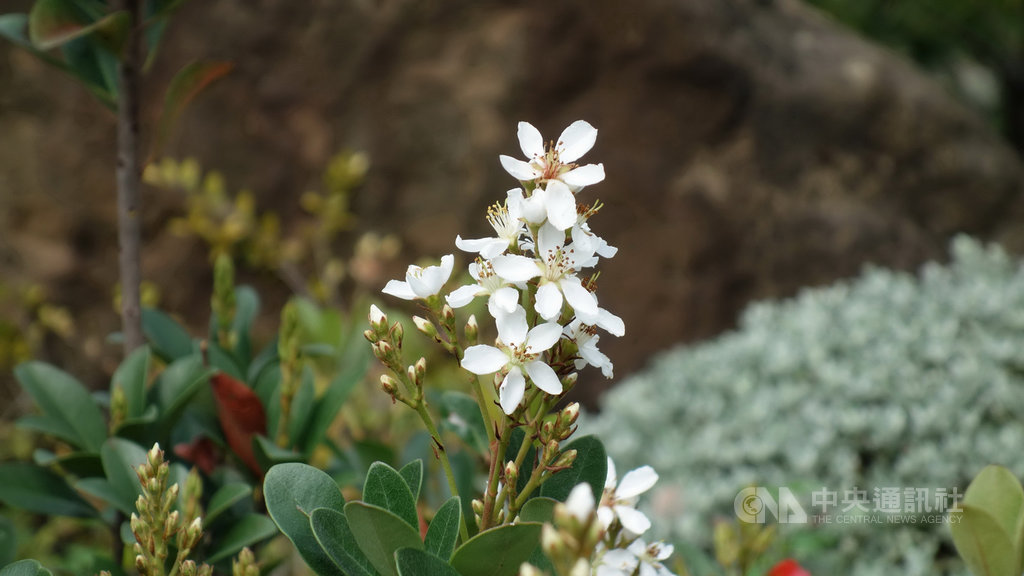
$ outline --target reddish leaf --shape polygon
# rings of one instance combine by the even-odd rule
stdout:
[[[174,126],[185,108],[196,96],[216,80],[225,75],[233,68],[233,64],[229,62],[217,61],[196,61],[187,65],[179,71],[173,79],[166,93],[164,105],[154,138],[153,146],[150,155],[150,161],[158,157],[169,139]]]
[[[811,576],[811,574],[800,566],[797,562],[791,559],[785,559],[774,566],[769,572],[767,576]]]
[[[191,443],[181,443],[174,446],[174,453],[183,459],[195,465],[203,472],[208,475],[213,472],[219,460],[217,446],[208,438],[203,436],[197,438]]]
[[[233,452],[258,476],[262,477],[263,472],[256,459],[253,447],[253,436],[266,434],[266,415],[260,400],[253,390],[242,383],[223,373],[217,373],[211,380],[218,409],[218,416],[228,444]]]
[[[109,14],[94,20],[71,0],[37,0],[30,13],[28,21],[29,37],[33,45],[41,50],[47,50],[61,45],[73,39],[95,32],[100,32],[112,39],[124,37],[131,22],[127,13],[122,11]]]

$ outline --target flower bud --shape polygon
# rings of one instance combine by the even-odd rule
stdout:
[[[578,379],[578,372],[573,372],[561,379],[563,387],[563,394],[571,390],[575,385]]]
[[[568,576],[589,576],[591,573],[591,564],[587,558],[579,558],[573,566]]]
[[[478,499],[473,499],[471,502],[471,507],[474,513],[478,515],[483,515],[483,502]]]
[[[136,569],[141,576],[146,576],[150,573],[144,556],[140,554],[135,557],[135,563]]]
[[[521,564],[518,576],[545,576],[544,572],[531,564],[527,562]]]
[[[192,549],[198,543],[202,536],[202,519],[197,517],[191,523],[186,530],[186,547]]]
[[[435,325],[427,319],[417,316],[413,316],[413,321],[418,331],[431,338],[437,341],[439,341],[438,331]]]
[[[571,467],[577,456],[577,450],[568,450],[560,455],[560,456],[556,461],[554,465],[555,468],[567,468]]]
[[[546,416],[539,429],[538,434],[540,441],[546,445],[553,440],[559,440],[556,436],[556,418],[552,415]]]
[[[559,415],[559,421],[562,426],[570,426],[576,422],[580,413],[580,406],[578,402],[573,402],[566,406]]]
[[[442,309],[441,315],[441,319],[444,324],[451,327],[454,327],[455,315],[453,308],[449,305],[445,304]]]
[[[426,359],[422,357],[414,364],[414,370],[416,378],[416,382],[421,383],[425,377],[426,367]]]
[[[545,446],[542,462],[545,466],[550,465],[559,453],[559,446],[557,441],[552,439]]]
[[[389,336],[391,337],[391,340],[395,347],[401,348],[404,336],[404,327],[400,322],[396,322],[391,328],[389,332]]]
[[[198,570],[195,562],[191,560],[185,560],[181,565],[181,572],[182,576],[198,576]]]
[[[151,449],[147,454],[147,461],[149,465],[152,469],[156,469],[163,461],[163,453],[160,448],[159,443],[155,443]]]
[[[383,326],[387,325],[388,319],[385,313],[384,313],[375,305],[371,305],[368,317],[369,323],[375,330]]]
[[[169,539],[173,534],[177,532],[178,527],[179,513],[177,510],[173,510],[166,518],[163,529],[164,539]]]
[[[513,460],[506,463],[504,471],[504,479],[505,485],[512,489],[517,485],[518,477],[518,468]]]
[[[479,327],[475,315],[471,315],[467,321],[464,332],[468,345],[475,345],[479,343]]]
[[[394,397],[398,391],[397,383],[390,375],[384,374],[380,376],[381,387],[385,393],[392,397]]]
[[[549,558],[557,558],[567,553],[567,548],[558,530],[550,523],[545,523],[542,528],[541,541],[542,549]]]
[[[363,332],[364,339],[374,344],[377,340],[377,334],[372,330],[368,329]]]

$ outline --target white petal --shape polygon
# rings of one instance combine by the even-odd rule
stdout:
[[[461,286],[446,296],[447,303],[453,308],[460,308],[470,303],[475,297],[479,295],[481,291],[481,286],[474,284]]]
[[[598,305],[596,296],[581,285],[581,281],[576,276],[570,276],[559,281],[559,285],[566,299],[577,313],[583,316],[597,316],[598,312]]]
[[[639,561],[636,555],[627,550],[619,549],[613,549],[608,551],[601,557],[602,565],[606,565],[613,568],[625,571],[628,574],[633,572],[636,568]]]
[[[396,280],[390,280],[382,291],[382,292],[405,300],[413,300],[417,298],[417,296],[408,283]]]
[[[616,498],[623,499],[631,498],[647,491],[654,486],[658,479],[658,475],[651,466],[643,466],[627,473],[622,479],[615,491]]]
[[[605,489],[610,489],[614,490],[616,486],[617,482],[617,477],[615,465],[612,459],[609,456],[607,459],[607,472],[606,476]]]
[[[547,393],[553,395],[562,394],[563,388],[561,383],[553,369],[545,363],[536,359],[526,365],[526,369],[531,379],[538,388]]]
[[[641,512],[631,507],[621,506],[614,506],[615,512],[624,528],[636,535],[640,535],[646,532],[651,526],[651,521]]]
[[[610,507],[604,506],[600,506],[597,511],[598,518],[603,528],[607,530],[611,525],[615,518],[614,511]]]
[[[509,359],[505,352],[494,347],[486,345],[476,345],[466,348],[461,364],[463,368],[477,375],[484,375],[493,373],[499,371],[508,363]]]
[[[575,188],[580,188],[598,183],[605,179],[605,174],[603,164],[590,164],[573,169],[561,175],[560,179],[569,186]]]
[[[536,189],[529,198],[525,198],[519,206],[522,218],[528,222],[534,224],[540,224],[544,222],[547,217],[546,198],[546,193],[545,189]]]
[[[548,222],[561,231],[567,230],[575,224],[577,219],[576,200],[573,194],[566,185],[556,180],[548,182],[545,205]]]
[[[565,235],[564,231],[558,230],[552,223],[547,223],[539,229],[537,242],[541,257],[546,258],[548,253],[560,251],[565,244]]]
[[[492,262],[495,273],[499,276],[509,282],[524,282],[541,275],[541,270],[537,262],[532,258],[520,255],[503,255],[495,257]]]
[[[539,171],[526,162],[508,156],[500,155],[500,162],[506,171],[515,178],[521,181],[527,181],[535,179],[541,175]]]
[[[639,568],[639,576],[658,576],[658,573],[654,566],[646,562],[641,562]]]
[[[530,330],[526,339],[529,353],[537,353],[548,350],[561,338],[562,332],[562,326],[555,322],[549,322],[535,326]]]
[[[499,399],[500,405],[505,414],[510,415],[515,411],[522,399],[525,391],[525,379],[518,367],[513,367],[506,376],[499,388]]]
[[[624,320],[603,308],[599,308],[595,325],[606,330],[611,334],[619,337],[624,336],[625,332]]]
[[[510,346],[515,345],[520,345],[526,341],[529,329],[526,317],[525,309],[517,305],[515,310],[511,313],[505,313],[498,310],[491,310],[494,317],[499,339],[505,344]],[[498,312],[498,314],[493,314],[493,312]]]
[[[518,127],[518,138],[521,149],[526,157],[530,159],[544,156],[545,152],[543,138],[540,132],[532,125],[526,122],[519,122]]]
[[[591,149],[596,142],[597,130],[586,121],[578,120],[565,129],[559,137],[556,148],[559,152],[559,161],[563,163],[571,163],[578,159]]]
[[[479,253],[485,258],[491,258],[501,253],[507,248],[508,242],[498,238],[462,239],[461,236],[457,236],[455,243],[458,248],[466,252]]]
[[[510,314],[515,311],[518,305],[520,294],[516,289],[510,286],[505,286],[497,290],[492,294],[491,298],[496,308]]]
[[[382,322],[386,322],[387,316],[375,305],[371,305],[370,310],[369,316],[369,320],[371,324],[378,324]]]
[[[429,282],[429,278],[424,278],[427,272],[425,269],[421,275],[407,275],[407,282],[409,286],[414,293],[416,297],[425,299],[437,293],[437,290],[434,290],[431,282]]]
[[[582,522],[587,520],[594,511],[595,503],[592,487],[586,483],[581,483],[574,487],[565,501],[565,505],[570,514]]]
[[[563,302],[562,294],[557,283],[545,282],[539,286],[536,295],[535,310],[546,320],[552,320],[557,318],[561,313]]]

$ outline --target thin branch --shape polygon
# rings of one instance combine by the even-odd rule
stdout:
[[[139,145],[140,44],[141,20],[140,0],[122,0],[121,7],[129,13],[132,23],[118,70],[119,79],[117,144],[118,152],[116,173],[117,189],[119,257],[121,292],[121,306],[123,342],[125,356],[144,343],[141,325],[140,285],[141,281],[140,186]]]

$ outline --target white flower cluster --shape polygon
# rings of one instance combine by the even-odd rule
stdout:
[[[596,507],[591,487],[587,484],[576,485],[564,503],[568,513],[581,524],[596,522],[599,527],[599,541],[594,554],[588,563],[590,567],[589,574],[596,576],[673,576],[672,572],[661,563],[672,555],[674,546],[660,542],[648,543],[640,537],[651,528],[651,524],[646,516],[635,508],[640,495],[651,489],[658,480],[658,476],[651,466],[643,466],[629,472],[618,480],[614,463],[609,457],[607,478],[601,500]],[[548,538],[557,537],[550,527],[545,532]]]
[[[520,180],[520,186],[507,192],[505,201],[490,207],[487,218],[496,236],[476,239],[455,238],[458,249],[479,255],[468,267],[473,283],[457,288],[444,298],[451,308],[462,308],[478,297],[487,296],[487,309],[494,319],[499,337],[494,345],[478,344],[466,349],[460,365],[476,375],[500,374],[499,399],[502,410],[511,416],[521,404],[530,382],[546,394],[560,395],[564,386],[547,353],[564,339],[576,345],[572,363],[577,370],[588,364],[600,368],[606,377],[613,377],[612,361],[598,349],[598,328],[620,337],[626,332],[621,319],[599,306],[593,278],[587,273],[603,258],[613,257],[617,250],[591,231],[587,221],[601,206],[578,204],[577,195],[584,187],[604,180],[603,164],[576,165],[576,161],[594,146],[598,130],[585,121],[577,121],[564,130],[557,141],[547,146],[537,128],[522,121],[517,135],[526,161],[500,156],[501,163],[512,176]],[[406,300],[436,298],[452,273],[454,257],[446,254],[438,266],[409,266],[405,281],[390,280],[383,292]]]

